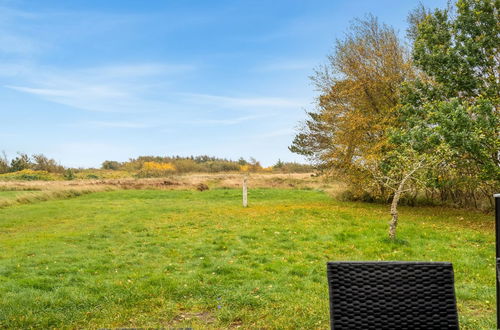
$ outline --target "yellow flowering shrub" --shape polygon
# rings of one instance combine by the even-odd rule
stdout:
[[[171,163],[162,163],[151,161],[147,162],[144,162],[141,169],[137,174],[138,177],[160,177],[169,175],[175,172],[176,171],[176,167]]]
[[[175,171],[175,167],[173,164],[169,163],[160,163],[152,161],[150,162],[145,162],[142,167],[143,170],[150,171]]]

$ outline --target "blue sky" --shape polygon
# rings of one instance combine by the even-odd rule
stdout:
[[[267,166],[279,159],[304,162],[302,158],[287,151],[298,122],[304,118],[304,110],[311,109],[315,93],[308,78],[316,67],[324,62],[336,38],[341,38],[352,19],[371,13],[393,26],[404,36],[407,12],[418,5],[418,1],[402,0],[256,1],[75,1],[30,1],[0,0],[0,148],[12,158],[16,152],[43,153],[67,166],[98,166],[106,159],[123,161],[140,155],[194,155],[205,154],[234,159],[253,156]],[[446,0],[427,0],[421,2],[428,7],[445,7]]]

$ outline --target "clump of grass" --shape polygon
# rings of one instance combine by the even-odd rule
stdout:
[[[5,185],[1,185],[0,183],[0,192],[3,191],[40,191],[43,189],[39,187],[29,186],[21,186],[11,185],[13,186]]]
[[[20,204],[28,204],[52,200],[59,199],[64,199],[76,197],[95,192],[102,191],[109,191],[113,188],[105,186],[101,187],[90,188],[70,189],[57,190],[37,191],[28,191],[30,192],[23,191],[23,194],[14,195],[10,198],[0,199],[0,208],[4,208],[10,206]]]

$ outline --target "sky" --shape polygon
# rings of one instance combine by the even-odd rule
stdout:
[[[407,13],[421,2],[428,8],[444,7],[447,0],[337,0],[185,1],[77,0],[45,1],[0,0],[0,147],[11,159],[18,152],[31,154],[42,153],[66,166],[77,167],[98,167],[105,159],[122,161],[142,155],[208,155],[232,159],[254,157],[267,167],[279,160],[305,162],[306,160],[288,150],[299,122],[305,118],[305,111],[313,110],[316,93],[309,77],[319,65],[324,64],[337,38],[342,38],[352,20],[370,13],[396,29],[403,39],[405,33]]]

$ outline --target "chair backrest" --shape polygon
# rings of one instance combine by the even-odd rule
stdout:
[[[459,329],[454,286],[454,276],[452,264],[443,262],[328,262],[327,271],[329,287],[331,328],[336,330],[341,329]]]

